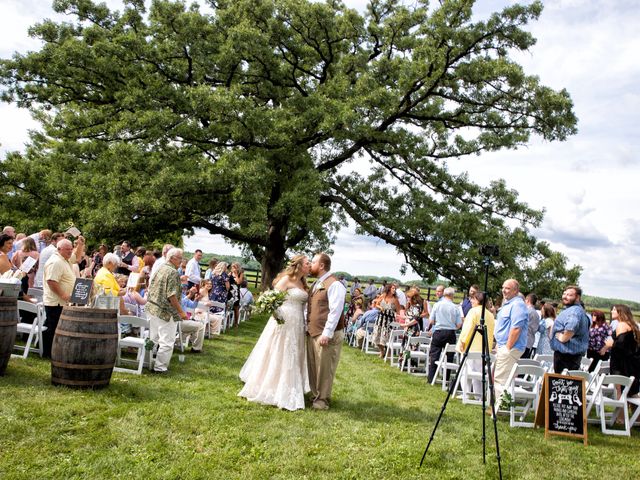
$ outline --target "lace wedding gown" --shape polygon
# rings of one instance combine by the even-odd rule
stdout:
[[[298,287],[287,290],[287,298],[278,311],[279,316],[284,319],[284,324],[278,324],[273,317],[269,319],[254,348],[240,372],[240,379],[246,383],[238,395],[254,402],[275,406],[288,410],[304,409],[304,393],[309,392],[309,385],[306,361],[305,344],[304,311],[308,297],[307,293]]]

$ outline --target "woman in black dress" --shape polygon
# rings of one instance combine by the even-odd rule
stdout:
[[[616,330],[613,334],[613,338],[607,340],[605,348],[611,351],[610,364],[610,370],[611,374],[628,376],[634,376],[635,378],[628,395],[631,396],[637,396],[639,391],[640,375],[640,353],[639,349],[640,341],[640,328],[633,318],[631,311],[627,305],[614,305],[611,312],[611,316],[612,320],[618,320]]]

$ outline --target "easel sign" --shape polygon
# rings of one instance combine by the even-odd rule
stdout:
[[[77,278],[75,282],[69,302],[70,303],[78,305],[88,305],[90,297],[92,291],[93,281],[92,279]]]
[[[557,435],[583,439],[583,444],[587,446],[587,428],[585,383],[583,378],[547,373],[544,377],[544,381],[536,415],[535,426],[545,426],[545,439],[552,435]]]

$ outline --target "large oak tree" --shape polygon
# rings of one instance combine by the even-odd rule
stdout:
[[[446,166],[450,159],[525,145],[533,134],[548,140],[563,140],[577,130],[569,93],[544,87],[509,57],[514,51],[529,49],[536,40],[523,28],[541,14],[541,3],[514,4],[482,20],[473,17],[474,0],[447,0],[431,5],[427,2],[372,1],[363,15],[338,1],[312,2],[305,0],[210,0],[201,7],[168,0],[128,0],[122,13],[88,0],[55,0],[54,10],[69,14],[69,22],[42,21],[29,32],[43,41],[42,49],[1,61],[0,70],[4,99],[30,109],[43,126],[24,153],[10,153],[1,165],[4,214],[25,224],[76,221],[88,234],[105,240],[126,237],[139,241],[200,227],[246,247],[262,265],[266,283],[280,269],[288,251],[326,247],[349,218],[360,232],[380,237],[403,253],[407,263],[426,278],[442,275],[461,285],[477,280],[480,263],[477,246],[493,242],[503,247],[496,274],[517,274],[533,288],[549,271],[535,273],[542,262],[552,269],[555,280],[576,280],[580,269],[566,269],[566,259],[535,240],[527,229],[540,223],[543,214],[524,205],[502,180],[482,188],[463,175],[451,175]]]

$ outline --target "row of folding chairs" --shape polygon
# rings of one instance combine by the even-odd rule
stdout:
[[[589,423],[600,423],[603,434],[630,435],[630,428],[640,421],[640,398],[632,398],[627,395],[635,378],[609,374],[609,361],[599,361],[590,373],[592,359],[584,357],[581,361],[579,370],[562,372],[569,375],[585,378],[587,397],[586,415]],[[541,389],[545,373],[553,371],[553,355],[538,354],[532,359],[519,359],[511,371],[505,386],[505,390],[511,398],[508,411],[512,427],[532,427],[534,423],[526,419],[531,413],[534,418],[540,398]],[[458,370],[462,355],[457,352],[454,344],[446,344],[436,362],[436,372],[432,381],[432,385],[440,382],[443,390],[447,390],[450,381],[455,381],[453,393],[454,397],[461,390],[460,397],[463,403],[480,404],[482,392],[482,372],[472,369],[473,361],[481,362],[482,357],[480,352],[469,352],[465,365],[457,379],[453,374]],[[402,338],[406,332],[393,323],[386,350],[385,360],[409,373],[426,375],[428,367],[431,338],[425,334],[409,338],[405,347],[407,352],[402,352]],[[367,329],[361,350],[367,353],[378,353],[376,346],[372,344],[373,325],[364,327]],[[615,428],[615,423],[621,414],[624,423],[621,428]],[[489,379],[485,377],[484,388],[488,388]],[[495,354],[490,354],[492,365],[495,361]],[[355,334],[349,342],[355,346]],[[636,407],[631,414],[629,405]],[[474,383],[479,389],[473,389]]]

